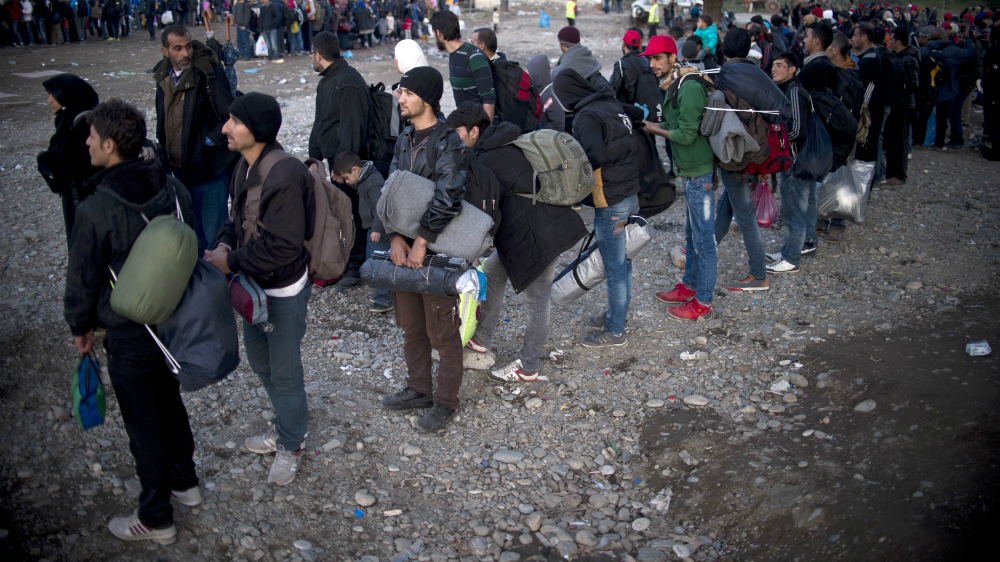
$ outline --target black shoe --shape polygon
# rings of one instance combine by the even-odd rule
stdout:
[[[424,433],[435,433],[443,430],[450,421],[457,415],[457,411],[451,409],[439,404],[435,404],[432,409],[421,416],[415,423],[416,429]]]
[[[382,405],[384,409],[391,410],[401,410],[423,408],[430,408],[433,404],[433,397],[428,394],[421,394],[409,387],[407,387],[387,396],[382,399]]]
[[[340,290],[359,285],[361,281],[359,273],[357,270],[347,270],[338,281],[334,285],[334,287]]]
[[[801,257],[815,257],[817,250],[817,246],[814,244],[805,243],[802,248],[800,254]]]

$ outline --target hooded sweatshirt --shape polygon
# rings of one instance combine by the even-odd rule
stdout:
[[[538,129],[551,129],[559,131],[565,131],[565,111],[553,100],[549,61],[547,55],[538,55],[529,60],[526,66],[532,86],[538,89],[542,111]]]
[[[375,167],[373,161],[362,161],[363,166],[356,188],[359,194],[359,211],[362,221],[362,227],[366,230],[370,230],[385,234],[384,227],[376,212],[376,206],[381,194],[381,190],[385,183],[382,175]]]
[[[590,49],[581,44],[577,43],[566,50],[560,57],[556,67],[552,73],[553,80],[556,74],[565,69],[573,69],[594,86],[595,91],[609,84],[607,80],[600,74],[601,64],[592,53]]]

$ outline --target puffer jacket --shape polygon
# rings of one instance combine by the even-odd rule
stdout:
[[[965,43],[964,48],[953,44],[946,40],[931,40],[920,51],[922,57],[926,57],[931,51],[937,50],[943,52],[950,76],[950,80],[930,93],[929,98],[933,104],[954,99],[959,93],[958,69],[961,64],[973,58],[975,54],[971,40]]]
[[[788,99],[767,75],[751,60],[744,58],[733,58],[723,65],[714,82],[718,89],[729,88],[737,95],[748,102],[751,106],[759,110],[776,110],[781,115],[764,114],[765,120],[770,123],[778,123],[781,119],[786,126],[793,118],[791,105]]]
[[[572,133],[584,149],[594,170],[601,170],[604,197],[609,207],[624,199],[638,193],[640,171],[637,164],[637,148],[635,139],[632,135],[632,123],[608,87],[581,99],[575,106]],[[584,203],[594,206],[593,196],[588,196]]]
[[[67,252],[69,260],[64,302],[64,315],[73,335],[79,336],[103,325],[110,337],[133,337],[146,333],[143,326],[114,312],[109,303],[112,291],[109,267],[117,273],[121,270],[134,243],[147,224],[143,217],[152,218],[176,213],[175,194],[186,223],[193,226],[192,199],[187,189],[176,178],[167,175],[156,160],[134,159],[105,169],[91,178],[89,184],[96,192],[79,204]]]
[[[469,161],[470,155],[459,135],[443,122],[439,122],[426,141],[419,147],[413,148],[414,125],[407,126],[398,137],[389,171],[405,170],[436,182],[435,191],[427,210],[421,218],[417,234],[429,242],[434,242],[450,221],[460,213],[469,175]],[[432,142],[435,146],[437,157],[435,162],[428,162],[426,149]]]
[[[472,150],[478,161],[493,171],[508,194],[501,199],[502,220],[494,237],[494,245],[515,291],[519,293],[526,288],[563,252],[573,247],[588,232],[580,215],[569,207],[545,204],[517,194],[530,192],[532,188],[533,169],[521,150],[510,143],[522,134],[518,126],[505,122],[487,127]]]
[[[220,131],[229,117],[228,108],[233,99],[231,88],[224,70],[214,51],[198,41],[193,41],[194,51],[191,67],[181,74],[181,79],[174,88],[187,90],[183,102],[182,129],[171,134],[181,134],[181,165],[172,172],[187,186],[196,186],[213,180],[229,166],[237,154],[228,150],[227,138]],[[153,68],[156,90],[157,140],[164,148],[168,147],[167,137],[165,81],[171,80],[171,62],[165,57]]]

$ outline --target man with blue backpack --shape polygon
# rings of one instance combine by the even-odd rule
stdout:
[[[914,139],[922,141],[931,112],[936,111],[936,121],[935,150],[946,151],[945,140],[952,102],[958,96],[959,86],[957,76],[958,67],[965,61],[974,57],[975,53],[971,41],[966,41],[961,47],[950,41],[944,28],[934,28],[931,32],[931,40],[920,49],[921,59],[921,87],[929,91],[929,105],[921,112],[914,127]],[[960,117],[957,122],[952,119],[952,142],[957,144],[962,142]]]
[[[79,204],[69,244],[64,312],[79,353],[90,354],[95,346],[94,328],[104,326],[108,369],[141,485],[137,514],[111,519],[109,529],[118,538],[127,541],[149,540],[161,544],[172,544],[176,539],[171,498],[190,507],[202,503],[193,457],[194,444],[187,413],[180,396],[178,381],[173,377],[156,342],[144,326],[117,313],[112,307],[113,272],[121,272],[133,245],[147,226],[146,220],[179,212],[190,227],[193,218],[191,198],[185,186],[166,172],[156,160],[139,159],[146,135],[145,117],[133,106],[116,98],[98,105],[87,117],[91,132],[87,142],[92,165],[105,169],[89,180],[97,191]]]

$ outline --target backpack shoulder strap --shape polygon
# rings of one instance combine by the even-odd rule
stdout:
[[[255,185],[245,190],[245,196],[243,206],[243,220],[241,226],[244,235],[242,241],[244,245],[255,239],[259,239],[262,231],[268,228],[260,221],[259,210],[263,187],[271,170],[276,163],[287,158],[295,158],[279,148],[274,148],[260,159],[257,165],[258,181]]]

